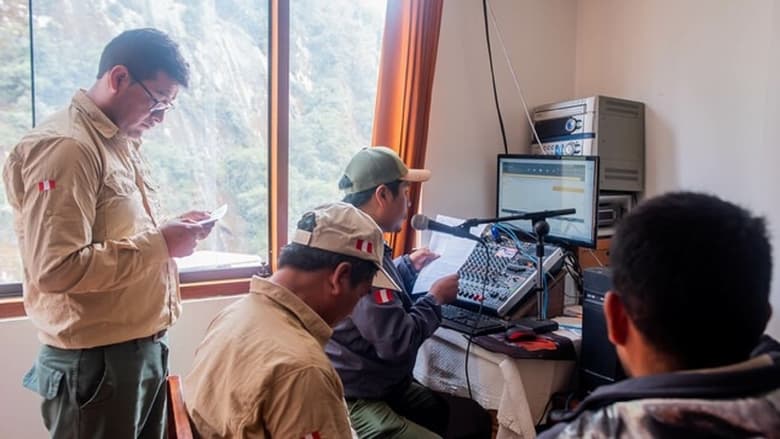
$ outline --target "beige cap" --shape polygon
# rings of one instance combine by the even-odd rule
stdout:
[[[397,285],[383,268],[384,242],[381,230],[374,220],[368,215],[349,203],[338,202],[319,206],[305,213],[298,223],[292,242],[311,247],[374,262],[378,269],[372,284],[375,288],[401,291],[401,288]]]
[[[344,172],[346,177],[349,185],[340,187],[347,194],[357,193],[398,180],[413,182],[423,182],[430,179],[431,173],[428,169],[408,169],[396,152],[387,147],[381,146],[363,148],[352,157]]]

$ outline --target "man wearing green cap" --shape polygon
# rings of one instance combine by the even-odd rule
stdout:
[[[418,272],[437,256],[425,248],[392,261],[392,248],[384,244],[383,266],[399,289],[376,289],[358,302],[351,315],[335,327],[333,336],[326,346],[326,352],[342,380],[353,426],[361,438],[385,437],[400,438],[436,438],[444,435],[449,419],[448,406],[443,398],[412,380],[412,372],[419,347],[439,327],[441,320],[441,305],[455,300],[458,289],[458,274],[447,275],[433,284],[429,292],[415,301],[410,294]],[[344,199],[372,217],[385,233],[398,232],[408,214],[408,191],[411,183],[428,181],[431,172],[424,169],[408,169],[395,152],[385,146],[361,149],[350,161],[338,186],[347,194]],[[477,423],[490,423],[484,411],[475,414]]]

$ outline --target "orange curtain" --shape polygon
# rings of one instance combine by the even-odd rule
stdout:
[[[388,0],[380,63],[372,140],[372,144],[387,146],[397,151],[402,160],[411,168],[420,168],[424,166],[431,99],[443,4],[443,0]],[[407,219],[401,231],[390,236],[389,241],[396,256],[409,252],[415,244],[415,234]],[[410,192],[411,213],[417,211],[420,199],[420,184],[414,184]]]

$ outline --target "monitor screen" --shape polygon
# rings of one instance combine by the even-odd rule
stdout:
[[[592,156],[507,155],[502,154],[498,156],[497,217],[504,217],[545,210],[576,209],[575,214],[551,218],[547,220],[550,227],[550,232],[546,240],[553,243],[590,247],[595,248],[597,239],[598,167],[598,157]],[[528,234],[532,234],[533,228],[530,220],[519,220],[506,223]]]

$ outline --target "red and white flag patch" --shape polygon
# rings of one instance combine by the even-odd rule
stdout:
[[[356,248],[361,251],[368,253],[373,253],[373,246],[372,242],[360,239],[359,238],[356,242]]]
[[[43,192],[55,189],[55,180],[44,180],[39,182],[38,183],[38,188],[39,192]]]
[[[392,291],[388,289],[378,289],[374,291],[374,299],[377,304],[384,304],[390,302],[394,300],[394,296]]]
[[[316,432],[309,433],[302,437],[302,439],[320,439],[321,437],[319,433],[320,432],[314,431]]]

